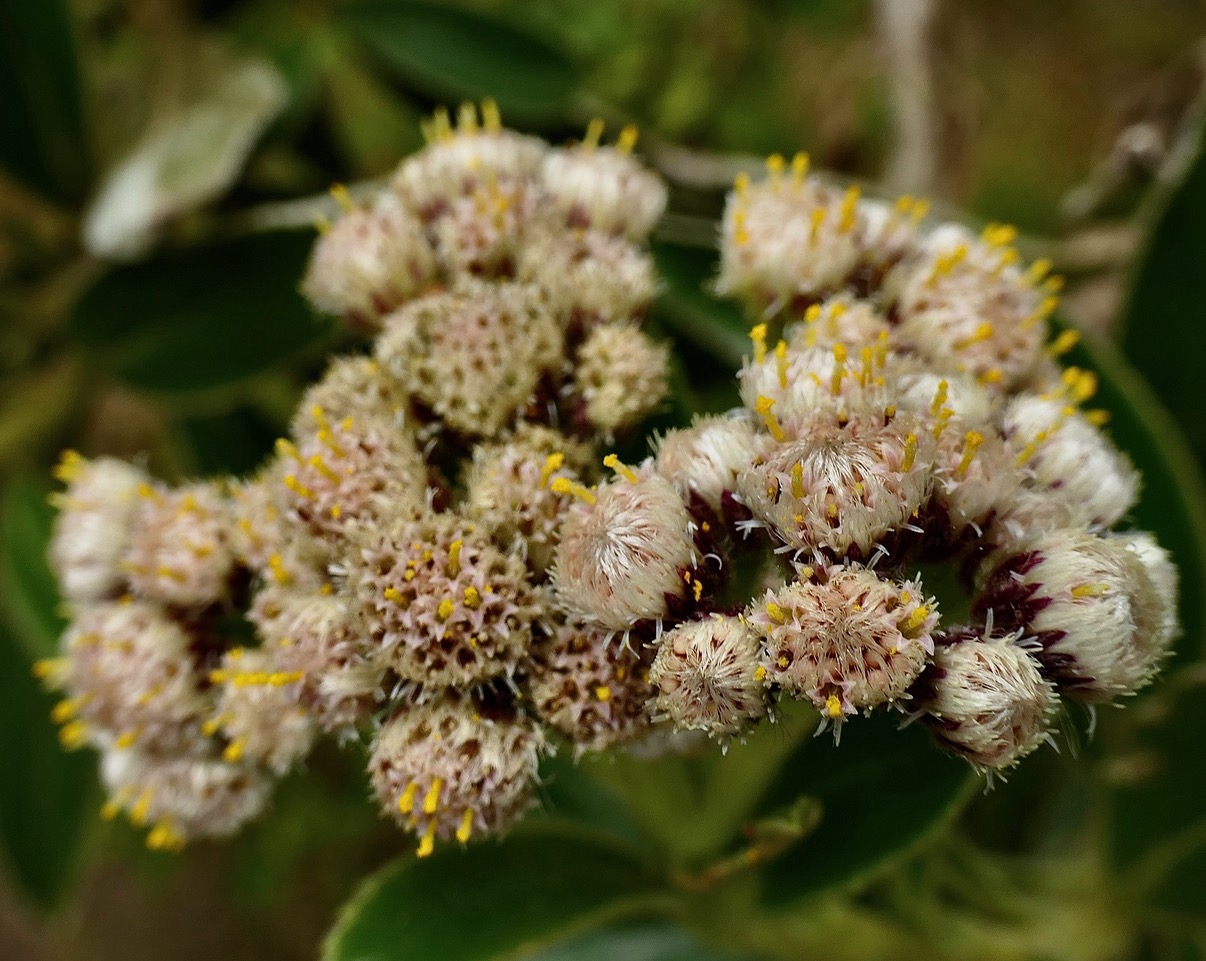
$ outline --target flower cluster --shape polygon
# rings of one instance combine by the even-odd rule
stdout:
[[[565,513],[595,477],[603,448],[659,407],[666,393],[667,351],[641,329],[655,291],[654,270],[644,242],[665,203],[665,187],[634,156],[635,131],[606,147],[597,122],[578,145],[558,149],[501,127],[494,105],[463,106],[455,126],[440,112],[427,127],[428,147],[401,163],[390,189],[359,205],[336,187],[344,213],[321,230],[301,289],[317,309],[336,314],[367,340],[365,351],[337,358],[303,398],[286,437],[256,476],[167,489],[133,465],[66,454],[52,560],[73,615],[60,657],[39,666],[39,674],[66,695],[55,711],[65,744],[99,748],[111,813],[151,826],[149,844],[172,849],[192,837],[228,834],[264,808],[272,782],[303,760],[320,734],[368,742],[368,777],[384,811],[418,836],[421,855],[440,841],[505,830],[531,803],[539,759],[555,731],[585,747],[602,747],[648,728],[648,663],[557,608],[547,584]],[[254,641],[235,642],[240,618]]]

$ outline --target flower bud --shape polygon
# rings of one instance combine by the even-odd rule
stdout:
[[[608,437],[634,426],[658,409],[668,392],[668,348],[663,344],[656,343],[633,324],[595,326],[579,349],[573,389],[582,398],[584,420],[595,430]]]
[[[554,208],[567,225],[622,235],[638,242],[648,236],[664,210],[667,198],[666,188],[657,175],[643,167],[622,143],[615,148],[599,147],[586,143],[576,147],[550,150],[543,161],[541,180]]]
[[[670,480],[685,503],[689,502],[692,495],[698,495],[717,515],[721,513],[723,496],[736,490],[738,474],[751,465],[769,447],[769,439],[744,411],[733,414],[697,418],[691,428],[670,431],[657,442],[656,468],[658,473]]]
[[[465,196],[454,198],[433,227],[441,261],[448,272],[484,276],[513,273],[527,226],[534,213],[536,201],[534,193],[526,182],[512,182],[484,184]]]

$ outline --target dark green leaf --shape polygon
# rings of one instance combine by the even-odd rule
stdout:
[[[769,905],[782,905],[836,886],[848,884],[892,863],[946,821],[962,807],[980,781],[963,762],[945,754],[935,746],[919,724],[898,731],[900,718],[882,714],[846,723],[839,746],[824,734],[804,744],[787,762],[762,801],[765,811],[786,807],[802,795],[818,799],[823,809],[819,828],[766,867],[764,874],[764,898]]]
[[[666,923],[642,923],[607,929],[569,938],[548,949],[525,955],[518,961],[735,961],[731,955],[718,953],[705,947],[695,938],[680,928]]]
[[[246,475],[251,473],[264,462],[272,450],[275,439],[283,433],[282,426],[272,423],[253,407],[239,407],[219,414],[184,418],[179,425],[191,449],[194,472],[202,476],[210,476],[219,474]]]
[[[48,565],[47,554],[54,514],[46,499],[47,489],[29,478],[18,477],[10,480],[3,492],[3,502],[0,514],[0,585],[2,592],[0,612],[14,638],[21,644],[30,662],[53,655],[65,623],[58,612],[60,600],[54,577]]]
[[[1169,187],[1137,267],[1123,317],[1122,352],[1150,383],[1181,426],[1197,458],[1206,460],[1206,406],[1201,401],[1201,360],[1206,354],[1206,273],[1201,268],[1206,259],[1206,152],[1200,149],[1181,180]]]
[[[679,338],[709,353],[728,369],[730,380],[750,348],[749,325],[737,304],[714,298],[706,288],[717,273],[717,253],[711,250],[661,242],[653,243],[653,255],[665,287],[658,302],[662,315]]]
[[[4,764],[4,775],[0,779],[0,866],[31,901],[43,908],[51,908],[60,900],[76,862],[92,797],[90,786],[96,758],[89,753],[64,753],[49,719],[52,700],[37,689],[27,660],[0,625],[0,755]]]
[[[1094,403],[1110,412],[1109,433],[1143,473],[1144,485],[1140,502],[1131,514],[1137,527],[1153,532],[1163,547],[1171,551],[1181,573],[1181,620],[1185,635],[1179,649],[1192,656],[1206,649],[1206,493],[1200,469],[1176,424],[1143,379],[1111,344],[1086,339],[1067,359],[1097,372],[1101,383]]]
[[[578,85],[576,67],[556,48],[509,25],[481,14],[433,3],[363,0],[341,9],[340,17],[354,35],[387,66],[432,97],[452,100],[494,98],[503,111],[531,121],[562,119]]]
[[[562,751],[544,759],[541,764],[541,811],[529,818],[544,816],[563,821],[570,820],[577,821],[596,831],[605,831],[637,849],[646,849],[651,843],[650,837],[633,816],[617,794],[602,781],[589,773],[595,767],[587,760],[575,761],[567,751]]]
[[[59,0],[5,0],[0,5],[0,104],[4,104],[0,135],[0,167],[31,187],[59,199],[79,200],[85,187],[85,156],[80,92],[76,56],[65,4]]]
[[[168,252],[148,262],[113,269],[84,295],[73,318],[73,333],[82,347],[111,364],[119,377],[135,387],[159,391],[197,390],[228,384],[268,369],[328,334],[329,325],[313,317],[297,290],[314,236],[308,231],[256,234],[212,245]]]
[[[660,881],[626,849],[548,824],[519,830],[504,842],[488,841],[463,850],[447,845],[427,861],[404,857],[366,882],[345,908],[325,945],[323,961],[484,961],[519,957],[600,922],[651,910],[662,897]]]

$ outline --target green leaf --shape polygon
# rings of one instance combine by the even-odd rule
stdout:
[[[272,450],[275,440],[284,433],[283,425],[275,424],[253,407],[240,406],[235,409],[212,415],[185,418],[180,421],[179,427],[190,448],[192,466],[196,474],[203,476],[225,474],[239,476],[251,474],[265,461]]]
[[[0,611],[9,630],[31,662],[55,654],[65,622],[58,612],[60,599],[55,580],[48,564],[47,555],[54,515],[46,499],[47,489],[28,477],[13,477],[5,487],[0,512],[0,585],[3,589]]]
[[[0,755],[4,760],[4,775],[0,780],[0,867],[25,895],[37,905],[48,910],[61,900],[77,860],[92,797],[91,785],[96,758],[89,753],[64,753],[49,718],[51,699],[38,690],[25,658],[0,624]]]
[[[452,100],[494,98],[503,111],[529,121],[562,119],[580,83],[576,68],[565,55],[542,40],[521,31],[511,25],[482,14],[433,3],[362,0],[341,8],[338,15],[354,37],[362,42],[386,66],[433,98]]]
[[[1095,371],[1099,376],[1099,390],[1093,402],[1111,414],[1106,430],[1143,473],[1143,489],[1140,501],[1131,514],[1137,528],[1150,530],[1173,556],[1181,573],[1180,613],[1184,636],[1179,649],[1193,657],[1206,652],[1206,490],[1200,469],[1180,430],[1147,383],[1112,345],[1086,337],[1068,357],[1068,361]]]
[[[251,235],[205,246],[171,251],[145,263],[116,268],[94,285],[79,302],[73,320],[73,334],[82,348],[113,368],[118,377],[134,387],[165,392],[206,389],[236,382],[274,366],[328,335],[331,325],[314,317],[297,291],[314,237],[308,230]]]
[[[1149,382],[1180,425],[1199,460],[1206,459],[1206,406],[1201,401],[1201,360],[1206,353],[1206,273],[1201,268],[1206,259],[1206,151],[1200,148],[1180,179],[1169,186],[1137,264],[1123,317],[1122,353]]]
[[[155,126],[124,160],[109,172],[86,216],[83,231],[86,248],[97,257],[130,260],[143,256],[153,245],[164,226],[225,192],[236,180],[260,136],[287,103],[288,91],[285,80],[269,62],[258,58],[223,59],[215,65],[203,96]]]
[[[503,842],[487,841],[464,850],[446,845],[427,861],[404,857],[368,880],[348,904],[324,945],[322,961],[485,961],[518,957],[603,921],[654,910],[666,900],[660,880],[627,849],[552,825],[523,827]]]
[[[764,869],[763,897],[767,904],[775,908],[834,887],[848,885],[891,865],[951,818],[969,800],[977,785],[982,784],[965,762],[950,757],[933,744],[920,724],[898,729],[901,718],[883,713],[850,721],[843,728],[840,746],[824,735],[807,742],[787,762],[761,803],[764,810],[786,808],[802,796],[818,799],[823,810],[818,828]]]
[[[696,938],[672,924],[647,922],[639,924],[613,927],[569,938],[547,949],[524,955],[517,961],[735,961],[731,955],[718,953],[704,946]]]
[[[652,250],[659,274],[665,285],[658,302],[661,315],[678,337],[705,351],[721,362],[729,372],[730,380],[750,348],[749,325],[739,307],[734,303],[717,299],[708,292],[707,286],[717,274],[718,254],[713,250],[655,241]]]
[[[0,104],[4,105],[3,121],[0,125],[0,167],[34,189],[59,199],[78,200],[85,186],[86,162],[78,69],[67,9],[62,0],[5,0],[0,5]]]

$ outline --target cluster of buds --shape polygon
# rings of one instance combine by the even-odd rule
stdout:
[[[321,228],[301,290],[318,310],[336,314],[366,340],[362,352],[337,358],[306,395],[273,456],[254,477],[167,489],[128,463],[66,455],[52,560],[73,617],[59,656],[38,672],[66,695],[55,711],[66,744],[99,748],[111,815],[124,810],[158,848],[233,831],[265,806],[272,782],[304,759],[320,735],[367,743],[370,784],[384,811],[418,836],[421,855],[438,842],[503,831],[532,804],[539,758],[560,737],[594,749],[648,729],[648,660],[607,644],[607,635],[563,615],[548,586],[564,514],[595,477],[604,448],[656,409],[666,395],[667,350],[641,329],[656,286],[646,240],[665,203],[665,187],[634,155],[635,130],[607,146],[597,121],[580,144],[558,149],[501,127],[495,107],[462,107],[455,127],[442,111],[427,125],[428,147],[402,162],[390,187],[364,204],[335,188],[344,213]]]

